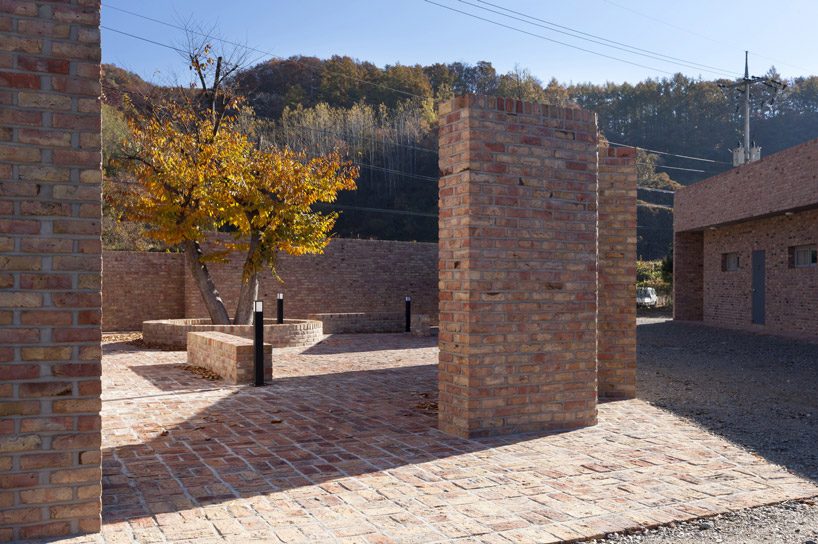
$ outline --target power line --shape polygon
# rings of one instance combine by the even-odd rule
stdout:
[[[379,166],[373,165],[366,163],[358,163],[353,161],[354,165],[366,168],[404,176],[419,179],[419,180],[437,183],[439,180],[439,178],[417,174],[413,174],[407,173],[402,171]]]
[[[133,34],[117,29],[103,25],[100,25],[100,28],[136,39],[159,46],[182,53],[183,54],[187,54],[187,52],[179,48],[144,37]]]
[[[321,203],[320,206],[343,210],[360,211],[383,213],[402,215],[415,216],[433,218],[438,218],[438,214],[393,209],[379,208],[364,207],[348,205],[334,204],[329,204]]]
[[[620,4],[611,0],[602,0],[605,2],[616,7],[630,12],[653,21],[681,31],[704,39],[717,44],[734,48],[735,44],[719,40],[692,30],[682,27],[659,18],[654,17],[639,11]],[[752,53],[757,57],[765,59],[777,63],[782,66],[787,66],[800,69],[810,73],[815,72],[812,69],[801,66],[785,63],[770,57],[756,53]]]
[[[522,22],[593,43],[637,55],[690,68],[721,75],[733,75],[730,71],[716,67],[667,55],[650,50],[637,47],[581,31],[577,29],[562,25],[483,0],[476,1],[526,18],[516,17],[472,3],[466,0],[457,0],[462,3],[493,13]],[[525,19],[536,21],[544,24],[535,23]]]
[[[637,186],[637,189],[640,190],[656,192],[664,193],[669,194],[675,194],[676,191],[655,188],[649,187]]]
[[[662,165],[654,165],[655,168],[659,168],[675,170],[682,171],[702,173],[707,173],[705,170],[688,168],[668,166]]]
[[[412,173],[362,162],[357,162],[352,159],[352,162],[355,166],[403,176],[409,178],[413,178],[421,181],[437,183],[440,178]],[[126,95],[133,96],[134,93],[103,84],[101,84],[101,88],[121,93]],[[308,156],[315,158],[317,155],[308,153]]]
[[[285,60],[270,52],[226,39],[217,37],[165,21],[111,5],[107,3],[102,3],[106,7],[133,16],[172,28],[195,34],[225,44],[266,55],[272,59]],[[379,83],[370,81],[337,71],[329,70],[324,67],[317,68],[298,59],[290,59],[291,62],[299,63],[315,73],[324,72],[343,77],[348,79],[408,96],[423,99],[427,97],[407,91],[398,89]],[[189,52],[142,37],[108,27],[102,26],[100,27],[109,30],[151,43],[172,49],[187,54]]]
[[[335,135],[346,139],[348,136],[344,134],[324,129],[297,124],[282,124],[277,127],[283,129],[292,127],[304,129],[312,131]],[[395,142],[386,142],[388,145],[430,153],[438,154],[439,150],[420,146],[416,146],[409,144],[403,144]],[[378,143],[380,141],[375,138],[362,135],[352,135],[351,138],[366,140],[373,142]]]
[[[483,21],[524,34],[581,51],[624,63],[673,76],[673,72],[668,71],[616,57],[557,40],[538,34],[531,32],[487,18],[483,17],[429,0],[423,0],[427,3]]]
[[[630,147],[639,149],[651,153],[676,157],[684,159],[719,164],[731,165],[728,162],[687,155],[677,154],[669,152],[650,149],[639,146],[610,141],[608,141],[609,144],[620,147]]]

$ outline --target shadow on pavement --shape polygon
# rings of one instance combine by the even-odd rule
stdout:
[[[673,412],[802,476],[818,483],[818,345],[784,338],[669,321],[639,325],[638,330],[638,396],[655,405]]]

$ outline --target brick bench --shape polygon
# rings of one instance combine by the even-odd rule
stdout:
[[[415,336],[423,337],[438,336],[439,328],[433,324],[432,316],[427,314],[412,314],[411,319],[411,333]]]
[[[233,384],[254,384],[254,348],[252,340],[220,332],[189,332],[187,338],[187,361],[189,365],[205,368],[219,375],[226,381]],[[272,381],[272,345],[264,343],[264,371],[265,381]]]

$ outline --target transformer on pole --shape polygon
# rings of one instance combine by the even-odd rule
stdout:
[[[753,85],[758,83],[773,89],[773,96],[760,105],[765,106],[771,106],[779,92],[786,88],[786,84],[777,80],[767,77],[749,76],[748,51],[745,51],[745,69],[743,78],[732,84],[719,84],[720,89],[734,89],[739,93],[743,94],[744,126],[743,142],[737,148],[732,150],[733,156],[733,167],[760,160],[761,156],[761,148],[755,145],[750,138],[750,124],[751,102],[752,98],[751,89]]]

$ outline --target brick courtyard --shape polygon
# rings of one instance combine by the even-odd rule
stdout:
[[[275,351],[275,384],[262,389],[228,386],[201,378],[184,369],[184,352],[140,351],[126,344],[107,344],[103,359],[103,533],[62,542],[405,542],[549,542],[587,537],[644,525],[653,525],[787,499],[818,495],[816,486],[670,413],[638,399],[601,404],[598,426],[567,433],[474,440],[456,439],[436,431],[436,339],[396,335],[338,335],[313,348]]]

